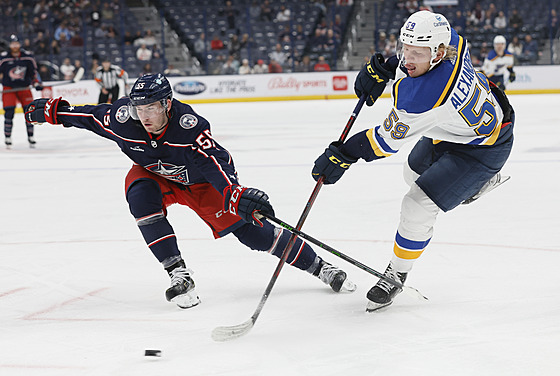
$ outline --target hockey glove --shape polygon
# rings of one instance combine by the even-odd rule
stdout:
[[[34,84],[34,89],[37,91],[42,91],[44,87],[43,87],[41,83],[38,82]]]
[[[334,184],[340,179],[343,174],[351,165],[353,163],[357,162],[358,159],[343,154],[339,148],[343,144],[337,141],[330,144],[329,146],[322,155],[318,157],[314,164],[314,167],[312,171],[312,176],[317,182],[321,176],[325,175],[324,184]]]
[[[261,227],[263,226],[258,212],[274,215],[274,211],[269,201],[266,193],[255,188],[249,188],[237,185],[232,185],[224,188],[224,211],[240,216],[244,221]]]
[[[63,106],[69,106],[69,102],[68,102],[60,97],[58,98],[53,98],[49,99],[43,98],[34,100],[29,104],[25,113],[25,118],[27,122],[34,124],[40,124],[46,122],[52,124],[59,124],[57,116],[59,109]]]
[[[516,75],[514,71],[512,69],[510,72],[509,78],[509,82],[514,82],[516,78]]]
[[[388,81],[395,78],[395,67],[385,61],[381,53],[375,53],[367,64],[361,69],[356,78],[354,85],[354,89],[357,96],[360,97],[365,94],[367,97],[366,102],[367,106],[371,106],[383,92]]]

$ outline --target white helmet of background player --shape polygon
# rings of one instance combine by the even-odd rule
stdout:
[[[421,47],[429,47],[431,52],[430,69],[434,67],[437,62],[434,62],[438,52],[440,45],[447,47],[451,39],[451,28],[449,22],[443,15],[426,11],[418,11],[410,16],[405,22],[401,29],[400,33],[399,42],[404,44]],[[441,59],[445,58],[445,48],[444,53]]]
[[[506,42],[506,38],[502,35],[497,35],[493,40],[493,45],[496,46],[498,44],[503,44],[505,47]]]

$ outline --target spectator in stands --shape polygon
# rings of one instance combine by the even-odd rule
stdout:
[[[499,11],[497,16],[495,17],[493,26],[496,29],[500,32],[507,27],[507,17],[506,19],[505,14],[503,11]]]
[[[102,20],[105,21],[110,20],[108,21],[113,20],[114,16],[114,12],[109,3],[108,2],[104,2],[100,13],[101,17]]]
[[[325,48],[324,46],[325,51],[334,51],[338,43],[333,30],[329,28],[325,36],[326,37],[325,42]]]
[[[70,45],[76,47],[82,46],[84,45],[84,41],[81,35],[81,33],[77,32],[76,31],[70,40]]]
[[[42,64],[40,64],[38,68],[38,71],[41,78],[42,82],[51,81],[58,79],[58,77],[55,78],[52,73],[50,68],[46,65]]]
[[[531,64],[535,64],[537,60],[538,56],[538,47],[537,43],[530,34],[527,34],[524,39],[522,54],[520,60],[523,62],[527,62]]]
[[[45,40],[40,40],[40,41],[36,43],[34,48],[33,49],[34,54],[37,55],[45,55],[49,54],[49,47],[46,42]]]
[[[414,0],[408,0],[410,1],[406,1],[404,5],[405,9],[407,10],[409,14],[415,13],[418,9],[419,6],[418,1]]]
[[[385,46],[383,54],[385,56],[391,56],[396,55],[397,45],[397,38],[395,34],[390,34]]]
[[[219,37],[217,34],[215,34],[210,44],[212,50],[220,50],[225,48],[223,47],[225,47],[223,42]]]
[[[259,74],[268,73],[268,65],[264,63],[265,62],[261,59],[259,59],[253,68],[253,73],[255,74]]]
[[[147,29],[143,37],[143,43],[146,44],[147,47],[150,47],[157,43],[156,37],[155,36],[152,31],[153,30]]]
[[[558,35],[558,32],[560,28],[559,18],[558,18],[556,9],[552,8],[550,11],[549,31],[549,35],[551,39],[555,39]]]
[[[152,51],[144,44],[142,44],[137,50],[136,52],[136,56],[139,61],[147,61],[151,60],[152,56]]]
[[[284,51],[282,45],[278,42],[275,47],[275,50],[269,54],[270,59],[275,61],[276,62],[281,65],[285,64],[288,58],[288,54]],[[270,71],[270,66],[269,69]]]
[[[271,58],[268,67],[268,73],[282,73],[283,71],[282,66],[275,60]]]
[[[455,17],[453,23],[453,28],[459,33],[465,30],[467,25],[467,21],[465,16],[464,15],[461,10],[457,10],[455,13]]]
[[[229,55],[227,60],[226,61],[222,66],[220,74],[227,75],[234,75],[238,73],[239,67],[239,62],[235,59],[233,55]]]
[[[123,38],[125,46],[126,45],[132,45],[132,42],[133,44],[135,38],[129,30],[125,30]]]
[[[261,6],[259,5],[257,0],[253,0],[249,8],[249,14],[251,18],[251,19],[255,20],[260,19],[261,13]]]
[[[483,25],[485,16],[485,12],[483,11],[480,3],[476,3],[475,8],[471,13],[470,16],[469,20],[471,21],[472,26],[478,27],[479,26]]]
[[[75,71],[74,72],[74,79],[80,80],[78,79],[80,79],[84,76],[85,70],[80,60],[78,59],[77,58],[74,62]]]
[[[289,43],[291,40],[292,35],[291,26],[288,24],[287,23],[284,27],[284,29],[279,33],[278,37],[278,41],[281,43]]]
[[[225,1],[225,6],[224,8],[220,10],[220,13],[226,17],[227,25],[228,25],[228,29],[236,29],[236,18],[238,11],[232,4],[233,3],[229,0]]]
[[[249,60],[247,59],[243,59],[242,62],[241,66],[239,67],[238,74],[242,75],[247,74],[251,74],[252,72],[252,70],[249,64]]]
[[[152,59],[157,59],[161,58],[163,54],[161,50],[158,46],[157,44],[154,44],[151,49],[152,53]]]
[[[197,39],[195,41],[193,45],[193,48],[196,54],[196,55],[202,63],[205,59],[206,54],[208,49],[208,46],[206,42],[205,35],[204,33],[201,33]]]
[[[374,53],[376,52],[380,52],[383,53],[387,42],[386,33],[382,31],[380,31],[376,42],[376,47]],[[385,58],[387,58],[390,56],[386,56],[384,55]]]
[[[115,26],[109,25],[106,28],[106,34],[105,32],[106,38],[107,38],[115,40],[117,38],[118,34],[114,27]]]
[[[140,74],[140,76],[147,75],[155,74],[154,73],[151,63],[148,63],[144,64],[142,71]]]
[[[509,26],[513,28],[514,32],[518,33],[522,27],[523,25],[523,20],[517,9],[513,9],[512,13],[509,19]]]
[[[285,22],[289,21],[291,17],[291,13],[290,9],[285,6],[286,5],[281,5],[279,10],[276,16],[275,20],[278,22]]]
[[[73,35],[72,31],[68,28],[68,25],[66,20],[65,20],[61,22],[61,23],[56,29],[54,35],[54,39],[58,41],[61,39],[61,35],[64,34],[68,42],[71,39]]]
[[[313,67],[311,63],[309,55],[304,55],[301,62],[300,63],[296,65],[295,70],[297,72],[310,72],[314,71]]]
[[[168,77],[175,76],[182,76],[184,73],[173,65],[174,64],[169,64],[168,68],[164,70],[164,75]]]
[[[241,46],[240,41],[238,35],[234,34],[230,36],[230,40],[228,44],[228,50],[229,54],[234,56],[239,59],[239,55],[241,48]]]
[[[31,51],[33,50],[33,46],[29,38],[25,38],[23,41],[21,48],[25,49],[26,50]]]
[[[17,30],[18,34],[21,34],[26,35],[33,34],[35,31],[35,29],[31,23],[30,23],[28,18],[24,18],[22,23],[21,24],[17,26]]]
[[[47,18],[49,14],[49,8],[46,0],[42,0],[38,2],[37,2],[34,7],[32,13],[33,11],[33,15],[37,16],[39,19],[43,20],[47,19]]]
[[[76,68],[71,64],[71,61],[69,57],[65,57],[63,61],[64,62],[60,65],[59,69],[62,76],[63,80],[72,80],[74,76]]]
[[[241,38],[240,43],[240,47],[241,49],[245,48],[249,48],[253,46],[253,40],[249,35],[248,33],[244,33]]]
[[[324,56],[319,56],[318,61],[314,66],[314,71],[329,71],[331,70],[330,66],[326,61]]]
[[[508,46],[508,50],[513,54],[515,59],[516,59],[516,63],[518,63],[518,61],[523,51],[523,45],[520,40],[518,36],[513,36],[512,40]]]
[[[57,40],[52,40],[50,47],[50,52],[55,55],[59,55],[60,53],[60,45]]]
[[[139,30],[137,30],[132,38],[132,45],[136,47],[139,47],[142,42],[142,37],[143,39],[142,32]]]
[[[269,21],[269,22],[273,20],[273,10],[270,4],[269,0],[265,0],[261,6],[261,11],[260,13],[261,21]]]

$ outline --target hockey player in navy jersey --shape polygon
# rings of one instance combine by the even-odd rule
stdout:
[[[506,41],[505,37],[501,35],[497,35],[493,41],[493,50],[489,52],[483,63],[482,70],[485,73],[489,80],[503,90],[506,90],[506,77],[508,82],[512,82],[516,80],[516,75],[513,69],[514,63],[514,59],[513,54],[506,49]]]
[[[474,70],[467,45],[467,41],[453,30],[444,16],[426,11],[420,11],[411,15],[400,30],[400,54],[385,61],[381,54],[375,54],[370,61],[359,73],[355,81],[355,91],[358,96],[366,95],[369,106],[382,94],[388,80],[395,79],[392,89],[393,107],[382,124],[355,134],[344,143],[333,142],[315,162],[312,175],[317,180],[321,175],[325,175],[325,184],[335,183],[350,166],[361,158],[368,162],[395,154],[405,142],[421,137],[410,153],[404,167],[404,177],[410,189],[402,200],[400,221],[395,238],[392,258],[385,272],[386,276],[404,283],[415,261],[419,258],[431,239],[436,218],[440,211],[448,212],[463,203],[469,203],[507,180],[499,174],[510,153],[513,142],[514,113],[503,91],[491,83],[483,73]],[[390,305],[400,289],[382,279],[367,292],[367,311],[374,311]]]
[[[252,249],[268,252],[280,258],[291,234],[274,226],[259,216],[259,212],[274,214],[273,209],[265,193],[255,188],[248,188],[240,185],[231,155],[212,136],[209,122],[190,107],[172,98],[172,90],[169,82],[162,74],[141,76],[135,83],[129,97],[124,97],[111,104],[72,106],[62,98],[50,99],[38,99],[32,102],[25,115],[27,120],[34,123],[62,124],[66,127],[84,128],[115,142],[134,163],[125,180],[125,191],[130,210],[149,248],[171,277],[171,286],[166,292],[166,298],[184,309],[195,306],[200,302],[190,270],[181,256],[174,231],[166,217],[168,206],[177,203],[190,207],[211,228],[215,239],[232,233],[245,245]],[[298,240],[292,249],[287,263],[316,276],[335,291],[354,291],[356,287],[342,270],[322,260],[307,243]]]
[[[13,34],[10,37],[9,50],[4,52],[0,56],[0,73],[2,81],[3,91],[2,96],[3,108],[5,112],[4,131],[6,148],[12,147],[12,134],[13,120],[17,103],[19,101],[24,109],[34,99],[30,89],[30,85],[34,86],[35,90],[42,91],[42,85],[35,60],[32,54],[28,51],[21,48],[21,44],[17,35]],[[34,129],[33,124],[26,122],[28,140],[30,147],[34,147],[36,143],[34,136]]]

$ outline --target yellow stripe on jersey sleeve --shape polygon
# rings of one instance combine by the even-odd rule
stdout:
[[[373,128],[369,129],[366,133],[366,135],[370,143],[370,145],[372,149],[376,156],[381,157],[387,157],[392,155],[391,153],[387,153],[381,149],[381,148],[377,143],[373,134],[374,130]]]
[[[463,37],[459,36],[458,50],[457,57],[453,71],[449,78],[447,83],[440,97],[436,103],[433,108],[440,106],[447,96],[448,92],[451,90],[456,77],[459,73],[459,67],[461,66],[460,61],[462,58],[463,49],[464,49]]]

